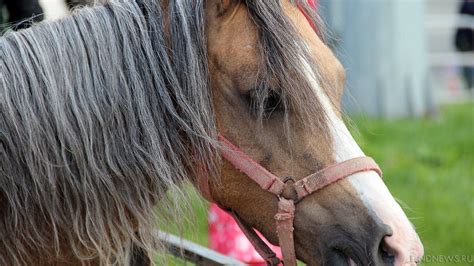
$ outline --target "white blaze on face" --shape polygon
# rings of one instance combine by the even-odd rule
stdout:
[[[396,202],[378,174],[372,171],[351,175],[347,179],[357,191],[361,199],[371,215],[375,215],[384,223],[390,226],[393,231],[393,236],[385,238],[385,242],[390,248],[396,257],[396,265],[406,265],[413,264],[420,259],[423,253],[423,247],[412,225],[397,202]],[[331,131],[331,136],[333,143],[334,157],[337,163],[365,155],[353,138],[343,121],[337,115],[331,102],[319,84],[308,62],[302,58],[303,69],[306,75],[317,95],[326,113],[328,120],[328,127]]]

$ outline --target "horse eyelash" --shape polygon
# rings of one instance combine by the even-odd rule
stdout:
[[[267,119],[275,112],[284,109],[284,104],[280,94],[274,89],[268,89],[264,99],[262,99],[259,91],[261,89],[251,89],[245,96],[246,99],[249,105],[249,110],[250,108],[251,113],[258,117],[258,116],[262,116]]]

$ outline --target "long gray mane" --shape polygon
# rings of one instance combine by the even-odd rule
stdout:
[[[199,1],[186,4],[182,1],[170,1],[168,9],[170,21],[170,43],[165,45],[162,7],[152,1],[145,1],[140,5],[130,0],[101,7],[86,8],[74,15],[53,23],[43,23],[31,29],[8,34],[0,40],[1,65],[0,118],[0,265],[23,264],[32,265],[29,254],[42,254],[48,249],[54,254],[63,243],[71,245],[76,256],[86,259],[98,256],[104,261],[125,261],[124,243],[136,242],[142,245],[151,245],[151,230],[153,226],[153,208],[166,190],[198,176],[201,169],[214,169],[215,155],[212,143],[215,127],[207,75],[203,11],[203,4]],[[196,167],[196,162],[200,162],[203,167]]]
[[[98,258],[102,264],[123,264],[129,257],[126,246],[133,243],[147,250],[153,250],[154,208],[169,188],[178,188],[183,181],[195,180],[204,174],[215,176],[219,163],[214,141],[216,132],[207,65],[203,1],[170,0],[166,10],[156,1],[143,1],[139,3],[131,1],[110,2],[106,6],[82,9],[73,15],[56,22],[39,24],[31,29],[7,33],[0,41],[0,265],[35,265],[30,259],[45,254],[61,255],[66,250],[72,250],[70,255],[86,261]],[[247,5],[255,22],[259,27],[263,60],[266,66],[263,77],[278,77],[282,88],[296,89],[278,91],[294,106],[304,105],[303,101],[312,100],[309,86],[297,72],[298,64],[294,34],[277,1],[249,1]],[[315,102],[303,111],[304,120],[322,109]],[[164,27],[165,15],[169,19],[167,35]],[[269,90],[262,90],[262,103]]]

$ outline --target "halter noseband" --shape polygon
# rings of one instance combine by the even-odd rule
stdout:
[[[251,158],[240,149],[225,138],[220,133],[218,137],[221,145],[221,155],[237,169],[245,174],[263,189],[277,196],[278,200],[278,211],[274,217],[277,227],[277,232],[282,253],[283,262],[276,255],[263,241],[256,233],[254,229],[240,218],[234,211],[228,210],[256,250],[265,260],[268,265],[277,265],[282,262],[286,266],[296,266],[296,256],[294,246],[293,225],[295,206],[297,203],[309,195],[339,180],[359,172],[374,171],[381,177],[382,173],[379,167],[373,159],[369,157],[359,157],[331,165],[296,182],[293,178],[289,177],[282,179],[273,174]],[[204,197],[208,200],[213,201],[211,194],[207,177],[199,180],[199,188]],[[296,198],[287,198],[282,195],[283,191],[287,186],[296,191]]]

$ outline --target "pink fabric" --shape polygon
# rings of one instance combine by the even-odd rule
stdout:
[[[234,258],[251,265],[266,265],[265,261],[260,256],[253,247],[232,217],[215,204],[211,204],[208,215],[209,231],[209,245],[211,249],[223,254]],[[264,240],[277,255],[277,256],[281,258],[281,251],[279,247],[271,245],[259,232],[256,233]]]

